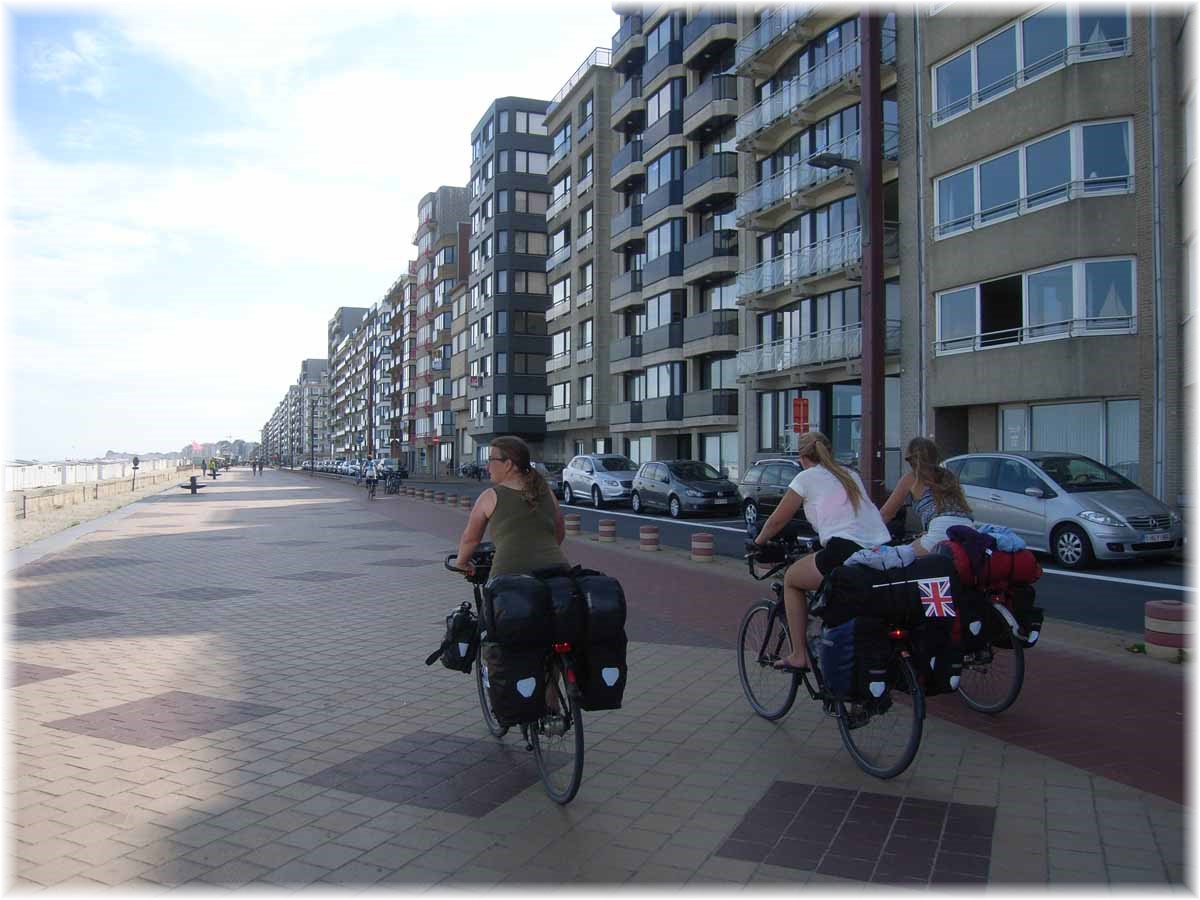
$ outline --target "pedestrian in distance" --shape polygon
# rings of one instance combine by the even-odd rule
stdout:
[[[907,446],[905,457],[911,468],[900,478],[891,494],[880,510],[883,519],[888,522],[911,499],[921,522],[924,533],[910,545],[918,557],[929,554],[938,543],[948,539],[947,530],[956,525],[973,526],[973,514],[956,475],[940,464],[941,455],[934,441],[923,437],[914,437]]]

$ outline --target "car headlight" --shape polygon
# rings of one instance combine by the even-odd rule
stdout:
[[[1170,522],[1173,526],[1182,524],[1182,518],[1176,512],[1172,511],[1169,514],[1170,518]]]
[[[620,483],[618,480],[611,478],[602,478],[600,480],[603,485],[611,487],[620,487]]]
[[[1122,521],[1114,517],[1104,513],[1089,510],[1079,513],[1079,518],[1100,525],[1112,527],[1120,527],[1124,525]]]
[[[690,489],[686,489],[685,492],[686,496],[691,497],[701,497],[703,496],[702,492],[696,490]]]

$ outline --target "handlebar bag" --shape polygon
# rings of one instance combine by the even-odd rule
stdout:
[[[512,574],[497,576],[489,580],[483,589],[482,626],[490,641],[503,645],[520,646],[535,645],[544,650],[551,642],[552,630],[549,593],[543,581],[530,575]]]
[[[481,645],[481,679],[485,687],[493,713],[501,725],[510,726],[535,721],[545,713],[546,675],[546,651],[545,647],[513,646],[486,640]]]
[[[880,620],[865,616],[855,618],[837,626],[823,628],[818,648],[820,667],[826,692],[833,698],[850,701],[863,701],[882,698],[888,691],[887,667],[891,654],[891,647],[887,635],[887,626]]]
[[[621,708],[627,677],[627,640],[622,630],[618,638],[599,642],[590,642],[576,656],[578,672],[580,676],[581,708],[586,711],[612,710]]]
[[[447,614],[445,635],[440,648],[427,658],[426,665],[430,665],[439,658],[444,666],[449,669],[469,674],[476,656],[480,639],[479,622],[469,603],[464,602]]]
[[[880,619],[889,624],[909,628],[923,623],[928,615],[936,618],[954,615],[953,599],[960,589],[960,583],[952,561],[940,555],[930,555],[919,558],[906,567],[881,570],[862,565],[840,566],[830,573],[822,618],[826,626],[835,627],[860,616]]]

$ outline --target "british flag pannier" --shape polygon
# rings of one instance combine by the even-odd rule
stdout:
[[[835,627],[860,616],[879,619],[890,625],[911,628],[923,623],[927,617],[938,618],[954,615],[953,600],[960,588],[957,572],[951,560],[938,554],[919,558],[908,566],[880,571],[867,566],[856,565],[838,567],[830,573],[823,591],[825,605],[820,614],[826,627]]]

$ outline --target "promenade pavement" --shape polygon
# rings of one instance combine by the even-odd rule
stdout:
[[[955,697],[932,698],[920,755],[907,773],[884,783],[859,772],[843,749],[834,722],[801,696],[787,718],[773,725],[752,714],[742,694],[731,649],[739,615],[762,590],[727,562],[700,567],[678,552],[649,553],[572,537],[565,546],[573,559],[620,575],[629,597],[630,679],[623,710],[585,714],[586,756],[583,786],[573,804],[561,809],[546,798],[529,755],[513,735],[496,742],[482,728],[473,678],[423,663],[440,639],[446,610],[469,595],[465,582],[443,569],[467,512],[397,495],[367,502],[361,488],[299,473],[233,471],[195,497],[178,490],[157,495],[38,559],[35,545],[10,572],[10,871],[26,886],[345,885],[485,887],[544,882],[891,886],[1128,883],[1186,886],[1183,759],[1184,679],[1180,668],[1056,643],[1050,622],[1043,644],[1029,653],[1025,690],[1014,708],[993,720],[969,713]]]

